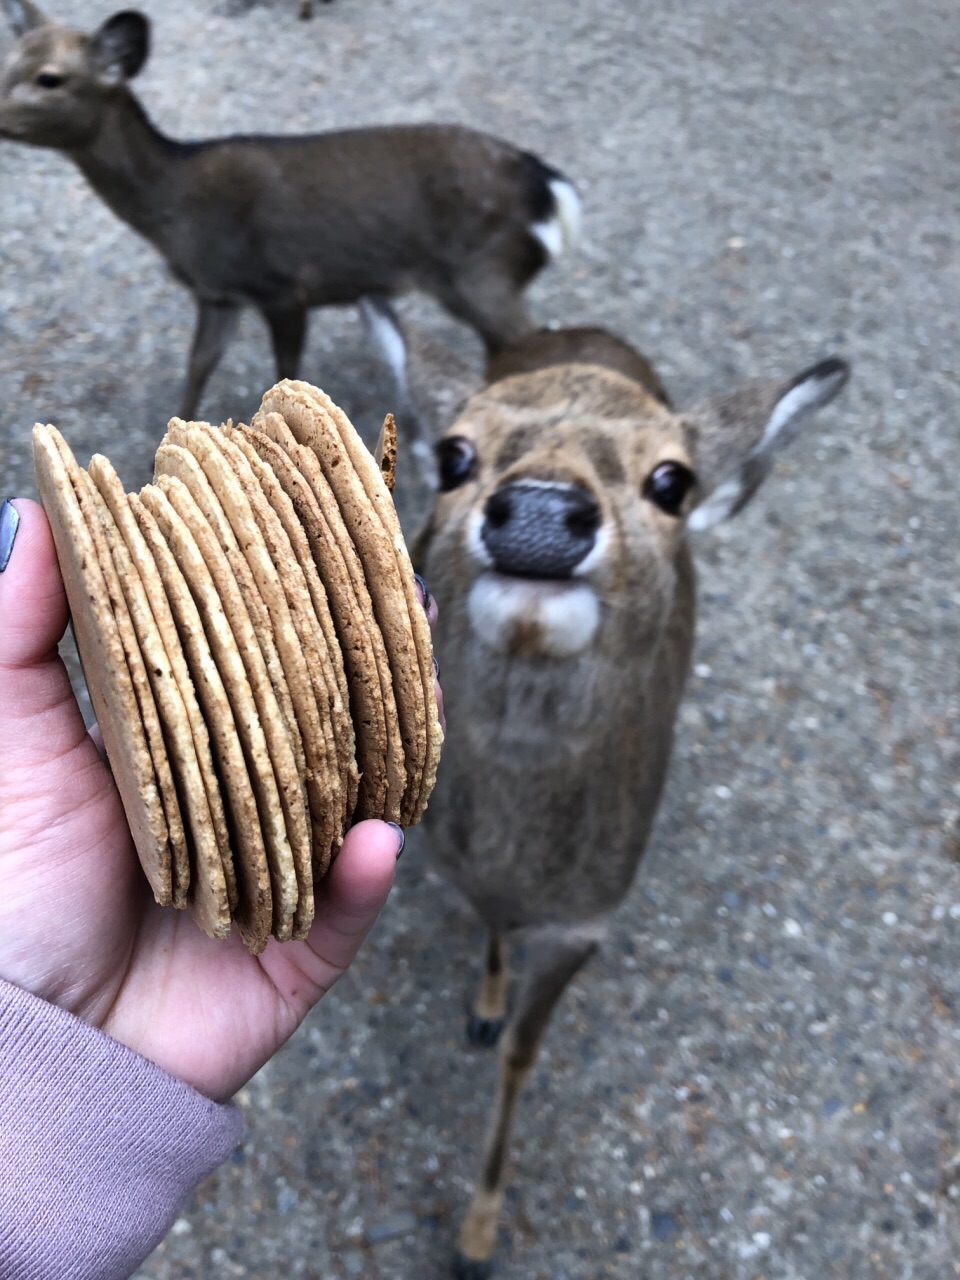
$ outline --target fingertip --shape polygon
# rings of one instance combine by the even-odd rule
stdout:
[[[427,615],[428,623],[431,629],[435,627],[438,617],[438,607],[435,599],[429,591],[423,578],[419,573],[415,573],[416,594]]]
[[[352,910],[363,910],[365,904],[371,909],[378,909],[386,900],[394,881],[398,851],[398,841],[396,833],[388,823],[374,819],[367,819],[356,824],[347,834],[339,854],[327,878],[329,891],[339,898],[348,899]]]

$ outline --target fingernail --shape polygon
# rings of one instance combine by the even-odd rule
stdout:
[[[439,679],[440,677],[440,665],[438,660],[435,654],[432,659],[436,678]]]
[[[430,593],[421,575],[415,573],[415,580],[420,587],[423,594],[423,606],[425,610],[429,611],[431,600]]]
[[[7,498],[0,507],[0,573],[5,570],[9,562],[20,521],[20,516],[11,499]]]
[[[405,832],[396,822],[389,822],[387,825],[391,827],[396,833],[398,844],[396,859],[399,860],[403,852],[405,843]]]

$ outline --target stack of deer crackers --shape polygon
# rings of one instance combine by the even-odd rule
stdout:
[[[33,436],[38,487],[52,527],[89,694],[143,867],[158,902],[187,908],[210,936],[226,937],[234,920],[249,951],[259,953],[269,938],[304,939],[314,917],[314,887],[327,871],[351,823],[372,816],[407,825],[419,822],[434,784],[442,737],[435,698],[431,638],[391,496],[397,437],[388,417],[375,460],[347,418],[322,392],[303,382],[283,381],[266,394],[250,426],[172,421],[156,455],[154,483],[128,495],[107,459],[97,454],[84,471],[54,427],[37,425]]]

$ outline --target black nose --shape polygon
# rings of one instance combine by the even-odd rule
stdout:
[[[506,574],[539,578],[567,578],[593,547],[601,520],[599,504],[590,492],[575,485],[515,482],[503,485],[492,494],[485,505],[481,538],[498,571]]]

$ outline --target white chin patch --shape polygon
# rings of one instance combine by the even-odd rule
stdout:
[[[588,647],[596,634],[600,619],[599,602],[593,589],[586,584],[569,581],[526,580],[489,572],[481,575],[473,585],[468,598],[468,610],[473,629],[480,639],[490,647],[509,654],[560,659],[572,657]]]

